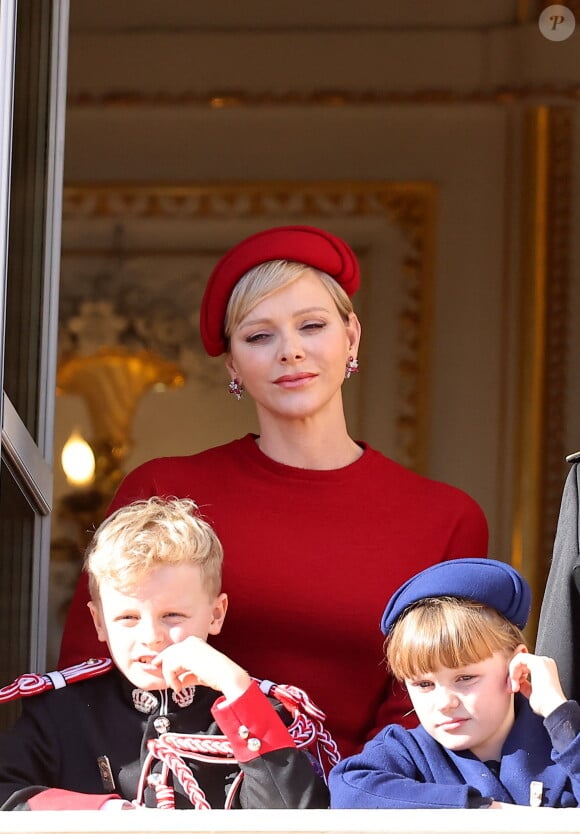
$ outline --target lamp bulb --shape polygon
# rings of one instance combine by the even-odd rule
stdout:
[[[76,429],[71,434],[64,446],[61,455],[61,460],[64,472],[70,485],[81,487],[89,485],[93,482],[95,473],[95,457],[92,448]]]

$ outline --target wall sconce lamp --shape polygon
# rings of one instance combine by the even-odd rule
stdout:
[[[96,462],[94,453],[90,445],[82,436],[76,428],[69,437],[63,448],[61,455],[61,462],[68,483],[72,486],[81,488],[91,486],[95,479]]]
[[[179,366],[150,351],[132,351],[120,346],[102,348],[87,356],[72,353],[60,362],[57,373],[57,392],[81,396],[88,409],[92,430],[89,449],[93,456],[94,468],[91,482],[94,491],[100,494],[105,503],[109,502],[124,474],[124,462],[133,445],[131,431],[133,419],[139,400],[148,390],[161,386],[165,389],[183,386],[185,378]]]

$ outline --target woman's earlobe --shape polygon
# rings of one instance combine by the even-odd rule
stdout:
[[[353,355],[357,354],[361,336],[361,325],[359,320],[354,312],[349,315],[349,319],[347,325],[347,329],[349,344],[349,350]]]
[[[231,353],[227,353],[225,360],[225,366],[228,372],[229,372],[230,378],[235,378],[238,373],[233,360]]]

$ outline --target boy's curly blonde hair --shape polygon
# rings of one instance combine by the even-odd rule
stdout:
[[[99,526],[86,552],[84,566],[88,574],[90,595],[94,602],[99,600],[99,584],[105,580],[121,591],[132,591],[152,569],[163,566],[187,564],[199,565],[203,586],[211,598],[220,594],[223,556],[222,545],[212,527],[200,516],[198,507],[192,499],[152,497],[136,501],[119,509]]]

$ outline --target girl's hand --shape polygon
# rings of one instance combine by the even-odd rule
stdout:
[[[556,663],[552,658],[536,655],[526,652],[520,652],[514,656],[509,665],[508,672],[508,677],[512,692],[521,692],[529,701],[531,709],[537,714],[545,718],[559,706],[567,700],[561,686]]]

